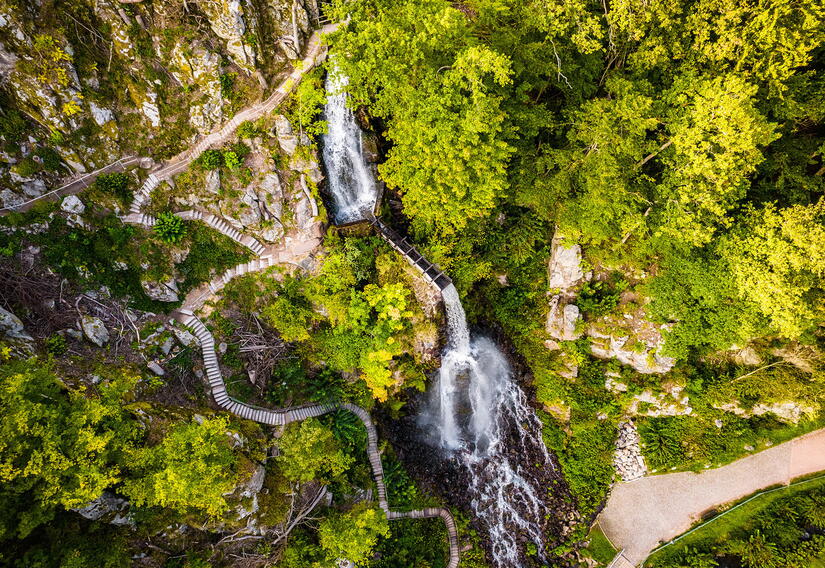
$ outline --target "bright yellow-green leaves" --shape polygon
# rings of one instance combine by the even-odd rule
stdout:
[[[493,208],[506,189],[506,165],[514,149],[504,140],[506,115],[502,110],[499,89],[510,82],[510,62],[508,58],[475,40],[463,14],[443,0],[408,1],[402,2],[376,2],[368,8],[364,2],[356,6],[352,32],[344,31],[338,40],[339,64],[350,77],[350,90],[356,103],[367,104],[374,114],[388,119],[387,138],[394,143],[385,161],[380,167],[381,177],[392,187],[399,189],[405,196],[405,208],[419,231],[447,234],[461,230],[474,220],[486,216]]]
[[[113,462],[113,454],[123,445],[129,442],[134,432],[123,416],[121,407],[123,395],[135,384],[135,377],[123,376],[100,386],[101,397],[81,391],[66,391],[46,362],[36,359],[25,361],[8,361],[0,366],[0,439],[0,510],[0,536],[13,531],[24,537],[42,521],[47,520],[56,507],[70,508],[84,505],[121,480],[121,471]],[[16,507],[19,517],[14,518]]]
[[[320,523],[318,531],[321,547],[325,550],[330,561],[341,559],[347,559],[354,563],[359,564],[369,559],[379,537],[389,537],[389,525],[384,513],[368,503],[360,503],[346,513],[334,515],[325,519]]]
[[[745,195],[749,178],[763,158],[762,149],[777,137],[774,127],[756,108],[755,96],[757,88],[737,75],[726,75],[710,79],[688,76],[680,77],[672,90],[664,99],[670,112],[667,127],[673,150],[663,153],[661,161],[666,170],[658,191],[660,203],[655,207],[663,216],[660,232],[675,240],[681,240],[695,246],[705,244],[712,238],[717,226],[730,223],[725,214]]]
[[[825,221],[825,201],[820,200],[816,205],[791,207],[781,210],[770,204],[759,210],[751,211],[745,223],[724,240],[720,248],[723,256],[728,260],[740,298],[754,304],[778,334],[787,338],[795,338],[825,318]]]
[[[323,425],[316,419],[308,419],[296,424],[290,425],[282,437],[278,440],[279,454],[277,461],[282,472],[291,482],[307,482],[317,479],[328,482],[346,471],[353,464],[353,459],[343,451],[330,429]]]
[[[138,506],[159,506],[168,507],[182,513],[195,512],[215,516],[225,511],[228,506],[224,495],[233,491],[239,481],[237,456],[232,451],[226,417],[174,424],[157,446],[136,449],[130,457],[130,465],[139,473],[138,477],[125,481],[123,492]]]

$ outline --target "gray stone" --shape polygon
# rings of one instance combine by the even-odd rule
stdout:
[[[85,210],[85,206],[78,196],[74,195],[67,195],[61,202],[61,210],[67,213],[81,215]]]
[[[134,525],[133,521],[128,514],[129,504],[126,500],[118,497],[109,491],[104,491],[101,496],[92,501],[82,508],[74,508],[73,510],[83,517],[89,520],[94,521],[106,522],[115,525]]]
[[[615,445],[614,462],[614,466],[618,475],[626,482],[641,478],[647,473],[647,468],[641,452],[641,439],[635,426],[632,422],[621,422],[618,428],[618,437]]]
[[[33,341],[33,339],[25,330],[24,324],[22,322],[16,315],[0,307],[0,331],[2,331],[7,338],[12,339],[26,341]]]
[[[85,336],[90,341],[100,347],[109,341],[109,333],[103,322],[99,318],[87,315],[84,315],[81,319],[81,326]]]
[[[277,115],[275,118],[275,129],[278,142],[282,150],[289,155],[292,156],[298,148],[298,139],[295,135],[288,119],[282,115]]]
[[[546,324],[546,330],[550,336],[558,340],[567,341],[575,340],[581,336],[583,332],[575,330],[580,317],[580,309],[574,304],[565,304],[560,295],[556,295],[551,301],[551,305]]]
[[[205,187],[206,191],[216,195],[218,194],[221,186],[220,173],[218,169],[207,171],[205,178]]]
[[[92,116],[94,120],[98,126],[102,126],[108,122],[114,120],[114,116],[111,110],[101,107],[97,106],[94,101],[90,101],[89,105]]]
[[[148,297],[154,300],[164,302],[175,302],[179,300],[179,291],[176,283],[174,279],[170,279],[164,282],[145,280],[141,280],[141,285]]]
[[[164,376],[166,373],[164,369],[155,361],[150,361],[147,365],[148,369],[153,373],[158,376]]]
[[[176,338],[183,346],[188,347],[194,347],[198,345],[198,342],[195,336],[188,331],[176,328],[172,328],[172,331]]]

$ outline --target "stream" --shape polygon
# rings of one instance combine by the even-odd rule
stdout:
[[[411,427],[419,432],[417,453],[429,454],[428,461],[439,460],[449,471],[450,486],[441,487],[442,492],[461,494],[461,508],[473,510],[474,523],[482,532],[492,565],[496,568],[512,568],[549,564],[544,555],[545,533],[551,526],[558,527],[548,504],[548,485],[561,476],[541,437],[541,424],[522,390],[515,382],[510,364],[495,342],[484,336],[473,336],[468,328],[464,310],[457,289],[451,284],[442,291],[447,320],[447,344],[442,354],[442,363],[431,384],[428,398]],[[323,157],[328,174],[334,219],[337,224],[350,223],[365,219],[374,208],[377,195],[375,179],[361,152],[361,131],[346,103],[346,79],[334,70],[327,77],[328,98],[325,110],[329,133],[324,136]]]

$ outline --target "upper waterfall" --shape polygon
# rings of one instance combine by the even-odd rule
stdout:
[[[373,174],[363,155],[362,146],[362,132],[357,123],[354,115],[347,105],[347,95],[344,89],[348,83],[348,78],[333,67],[328,73],[326,81],[327,101],[324,112],[327,123],[327,134],[323,135],[323,159],[328,175],[329,193],[333,199],[332,215],[336,224],[350,223],[362,220],[372,214],[375,207],[378,191]]]

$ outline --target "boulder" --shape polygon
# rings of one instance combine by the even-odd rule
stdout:
[[[128,512],[129,508],[129,502],[107,491],[103,491],[102,495],[81,508],[77,508],[71,509],[86,519],[93,521],[106,522],[115,525],[135,525]]]
[[[282,115],[277,115],[275,118],[275,129],[278,142],[282,150],[289,155],[292,156],[298,148],[298,138],[294,133],[291,125],[288,119]]]
[[[81,319],[81,327],[87,339],[98,346],[101,347],[109,341],[109,333],[103,322],[99,318],[87,315],[84,315]]]
[[[67,195],[61,202],[61,210],[70,214],[74,214],[78,215],[83,214],[85,210],[85,206],[78,196],[74,195]]]
[[[101,107],[100,107],[92,101],[90,101],[89,106],[93,119],[98,126],[102,126],[111,121],[114,120],[114,116],[111,110]]]
[[[0,307],[0,331],[9,339],[29,342],[34,340],[25,330],[24,324],[22,322],[16,315]]]
[[[176,281],[170,278],[167,282],[161,282],[149,280],[141,280],[141,284],[144,291],[149,298],[156,301],[167,302],[175,302],[179,300],[179,292]]]
[[[147,365],[148,369],[154,374],[158,376],[163,376],[166,374],[165,370],[161,367],[159,363],[155,361],[150,361]]]
[[[205,180],[205,188],[207,192],[217,195],[219,193],[221,186],[220,171],[217,169],[206,171]]]
[[[172,328],[172,331],[176,338],[183,346],[188,347],[196,347],[198,344],[196,337],[191,333],[185,330],[180,329],[176,328]]]

